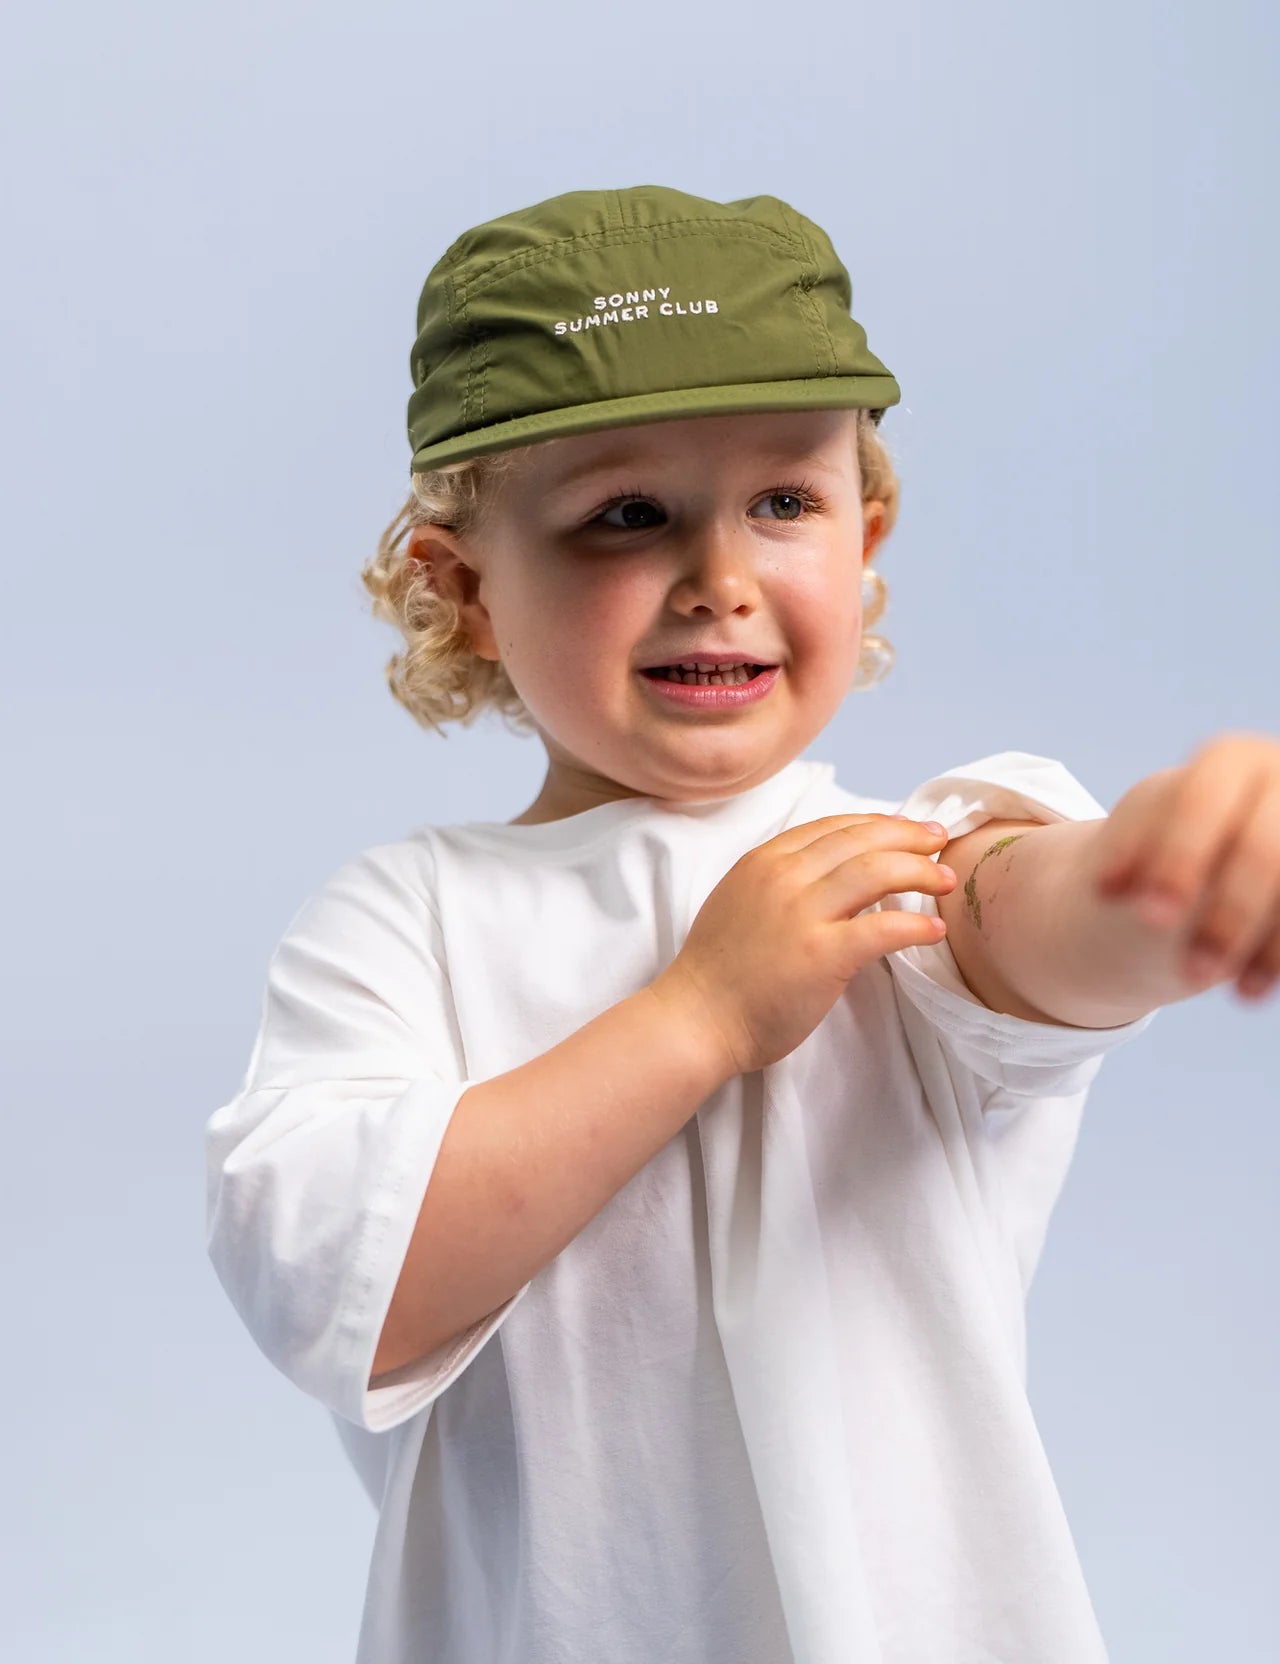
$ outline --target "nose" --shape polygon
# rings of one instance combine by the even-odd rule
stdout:
[[[681,568],[672,593],[673,604],[686,610],[708,609],[717,616],[747,607],[752,610],[759,602],[760,586],[757,568],[757,551],[749,531],[718,518],[707,522],[688,538],[677,556]]]

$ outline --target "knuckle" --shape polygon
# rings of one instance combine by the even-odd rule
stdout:
[[[1154,865],[1148,877],[1146,888],[1181,905],[1187,905],[1198,891],[1198,873],[1190,861],[1184,858],[1166,858]]]
[[[1219,895],[1210,903],[1197,927],[1198,932],[1221,942],[1234,941],[1246,932],[1252,925],[1252,910],[1238,899],[1228,895]]]
[[[870,869],[878,883],[895,884],[917,877],[916,858],[893,848],[874,852],[869,859]]]
[[[1224,959],[1232,957],[1236,953],[1239,940],[1239,932],[1232,929],[1220,920],[1206,920],[1201,925],[1194,936],[1192,944],[1194,948]]]
[[[1243,953],[1258,941],[1265,927],[1259,925],[1256,908],[1248,895],[1227,893],[1215,897],[1203,917],[1194,927],[1195,942],[1225,957]]]

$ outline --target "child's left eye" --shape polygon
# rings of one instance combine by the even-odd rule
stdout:
[[[811,491],[801,487],[791,486],[777,487],[762,501],[774,502],[781,498],[800,503],[805,508],[811,511],[816,511],[822,507],[821,501]],[[780,516],[784,519],[792,519],[800,517],[793,514]]]

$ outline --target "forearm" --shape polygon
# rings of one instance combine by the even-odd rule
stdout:
[[[424,1355],[499,1307],[547,1265],[730,1077],[718,1052],[709,1045],[697,1014],[659,988],[662,978],[606,1010],[546,1053],[462,1093],[444,1136],[382,1332],[372,1373],[376,1376]]]
[[[984,953],[1004,980],[1034,1007],[1066,1024],[1113,1028],[1196,992],[1181,968],[1181,952],[1188,934],[1148,925],[1129,902],[1099,896],[1096,885],[1098,833],[1103,820],[1044,824],[1010,840],[1004,848],[959,876],[968,887],[960,920],[950,933],[959,960],[969,935],[970,950]]]

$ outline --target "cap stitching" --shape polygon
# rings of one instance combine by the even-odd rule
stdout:
[[[613,246],[681,236],[703,234],[708,228],[716,233],[774,245],[781,245],[779,250],[799,261],[803,244],[797,246],[797,239],[756,222],[727,223],[722,221],[707,219],[698,221],[674,221],[660,226],[579,234],[556,243],[519,251],[462,285],[468,298],[480,293],[515,269],[523,269],[557,257],[573,248]]]
[[[800,233],[808,254],[811,271],[799,280],[797,302],[807,307],[812,325],[821,339],[825,340],[828,356],[828,366],[822,373],[832,375],[839,374],[839,361],[836,349],[821,309],[812,299],[812,289],[821,279],[821,269],[811,240],[806,234]]]
[[[452,275],[446,275],[443,280],[450,333],[455,336],[465,333],[467,329],[465,295]],[[462,395],[462,420],[465,429],[469,419],[470,379],[470,366]],[[418,384],[419,394],[428,378],[425,374]],[[418,343],[415,341],[414,354],[418,353]]]
[[[468,301],[464,291],[461,308],[461,327],[468,340],[468,357],[462,404],[464,424],[471,422],[474,376],[474,364],[477,344],[475,331],[471,328],[467,310]]]
[[[535,431],[533,425],[546,417],[560,415],[564,410],[598,406],[602,404],[625,406],[649,395],[624,395],[615,400],[586,401],[580,406],[559,407],[554,411],[531,412],[521,416],[505,418],[485,425],[492,430],[507,433],[518,428],[521,433]],[[887,397],[887,387],[882,396],[879,389],[895,379],[887,372],[860,371],[852,373],[842,373],[834,377],[819,376],[787,379],[804,381],[827,380],[877,384],[877,396]],[[416,462],[420,453],[432,451],[460,440],[471,440],[478,436],[480,429],[473,427],[445,435],[438,439],[424,440],[414,446],[412,461]],[[662,390],[670,409],[686,403],[698,402],[708,390],[706,385],[693,387]],[[771,386],[776,384],[767,382],[753,385]],[[517,437],[512,443],[520,443]]]
[[[783,246],[778,251],[798,260],[800,256],[794,240],[767,227],[754,228],[746,223],[728,226],[716,221],[706,221],[691,225],[687,220],[656,227],[632,228],[583,234],[541,247],[522,250],[489,268],[464,285],[469,297],[484,291],[516,269],[524,269],[556,258],[575,247],[600,247],[624,245],[689,235],[703,234],[705,228],[748,240]]]
[[[449,329],[455,335],[459,330],[457,319],[459,307],[459,286],[452,275],[446,275],[443,280]],[[413,350],[417,352],[419,343],[427,327],[425,322],[419,326],[418,336]]]
[[[469,344],[466,378],[462,402],[462,419],[464,426],[485,426],[487,371],[489,360],[487,332],[470,321],[468,310],[468,298],[464,295],[460,308],[461,324],[459,332],[466,334]]]
[[[808,290],[802,279],[791,286],[791,294],[798,311],[801,325],[810,343],[816,375],[822,377],[830,373],[824,365],[821,352],[821,342],[814,328],[812,316],[806,302],[808,298]]]

